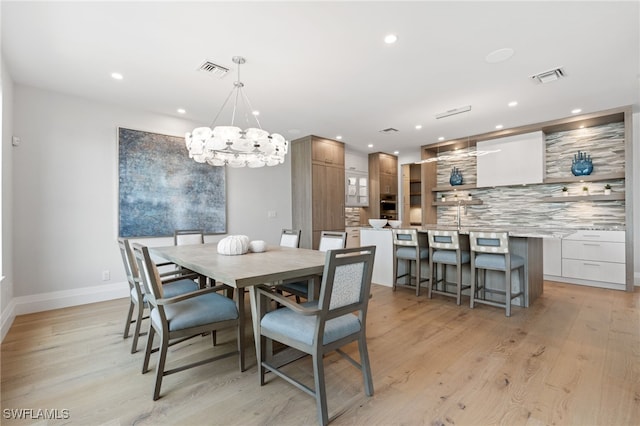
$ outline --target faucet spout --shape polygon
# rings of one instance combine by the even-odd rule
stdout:
[[[461,228],[461,203],[462,202],[458,201],[457,206],[457,218],[456,216],[457,228],[459,232]]]

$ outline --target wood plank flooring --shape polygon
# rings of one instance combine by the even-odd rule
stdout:
[[[369,311],[367,330],[375,393],[370,399],[364,395],[360,373],[335,353],[325,358],[330,416],[335,416],[332,424],[383,425],[640,425],[640,292],[631,293],[546,282],[543,294],[530,309],[514,308],[511,319],[504,316],[504,310],[483,305],[469,310],[466,297],[458,307],[452,298],[437,296],[430,300],[406,290],[374,286]],[[165,377],[160,400],[152,402],[153,373],[140,374],[145,338],[140,339],[138,354],[129,354],[131,339],[122,339],[123,322],[129,302],[124,299],[21,316],[16,319],[1,347],[1,424],[142,425],[291,425],[316,424],[315,400],[275,377],[264,386],[259,386],[253,346],[249,345],[247,372],[239,373],[237,359],[231,358]],[[218,334],[219,345],[212,348],[210,337],[199,337],[170,349],[168,367],[185,360],[208,358],[214,351],[225,351],[236,342],[231,332]],[[42,421],[8,419],[6,409],[68,409],[69,419]],[[312,385],[311,367],[307,358],[288,366],[295,375]],[[348,346],[349,352],[357,358],[356,346]]]

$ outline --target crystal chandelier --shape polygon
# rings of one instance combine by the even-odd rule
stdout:
[[[236,55],[232,59],[234,63],[238,65],[238,78],[215,118],[211,127],[199,127],[184,136],[189,153],[189,157],[200,163],[206,163],[216,166],[242,167],[246,166],[254,168],[282,164],[288,151],[288,143],[282,135],[275,133],[271,134],[261,128],[256,112],[252,114],[258,127],[249,127],[244,130],[234,126],[234,123],[239,101],[243,104],[245,112],[253,111],[248,98],[243,90],[244,85],[240,80],[240,65],[246,62],[245,58]],[[213,127],[231,97],[235,93],[231,122],[230,126],[219,126]]]

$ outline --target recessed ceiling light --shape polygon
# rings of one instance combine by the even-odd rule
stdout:
[[[257,116],[261,115],[259,114],[261,113],[257,110],[253,110],[255,111],[252,111],[252,115]]]
[[[442,136],[438,138],[438,141],[443,141],[445,138]]]
[[[422,125],[417,125],[416,124],[415,129],[419,130],[422,129]]]
[[[342,138],[342,136],[341,135],[337,135],[336,138],[336,139],[341,140]]]
[[[576,114],[581,112],[582,110],[578,108],[574,109],[570,112],[573,114]]]
[[[400,152],[396,150],[395,152],[394,150],[394,155],[398,155],[399,153]]]
[[[177,112],[181,114],[185,114],[186,112],[186,110],[182,108],[178,108],[177,111]]]
[[[505,61],[511,58],[514,53],[514,49],[510,48],[504,48],[493,51],[486,55],[485,60],[488,63],[497,63]]]
[[[117,80],[121,80],[123,79],[123,75],[121,73],[113,72],[111,75],[112,78]]]
[[[373,148],[373,144],[368,144],[368,148]]]
[[[390,44],[392,44],[396,42],[398,38],[395,34],[387,34],[384,39],[385,43]]]
[[[503,125],[501,124],[497,125],[494,127],[497,129],[502,129],[503,127]]]
[[[512,101],[508,103],[509,108],[510,107],[514,107],[518,105],[518,102],[516,101]]]

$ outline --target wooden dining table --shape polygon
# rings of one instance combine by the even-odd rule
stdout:
[[[259,338],[259,326],[257,314],[257,306],[258,300],[255,285],[270,284],[303,277],[317,277],[311,280],[311,285],[317,287],[324,268],[326,253],[315,250],[274,246],[268,246],[264,252],[239,255],[222,255],[217,252],[217,243],[202,244],[156,247],[148,247],[152,256],[161,258],[193,271],[204,277],[208,277],[215,280],[216,284],[222,283],[239,290],[235,292],[241,330],[245,328],[244,289],[249,290],[255,343]],[[245,360],[243,355],[241,361],[241,370],[245,371]],[[240,341],[241,348],[245,348],[244,341]],[[310,293],[314,292],[312,287]]]

